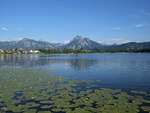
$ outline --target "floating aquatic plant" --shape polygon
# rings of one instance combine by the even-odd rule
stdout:
[[[25,113],[59,113],[57,112],[66,113],[138,113],[141,109],[144,111],[150,112],[150,100],[145,99],[144,96],[149,96],[148,92],[138,91],[132,90],[129,94],[127,92],[124,92],[118,89],[114,89],[102,88],[99,87],[100,81],[86,81],[68,80],[61,77],[52,76],[53,71],[48,71],[36,69],[31,69],[11,68],[2,68],[0,71],[0,112]],[[130,96],[130,93],[135,94]]]

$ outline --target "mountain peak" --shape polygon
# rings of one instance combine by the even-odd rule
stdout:
[[[87,37],[83,37],[79,35],[76,35],[73,39],[72,41],[77,40],[91,40]]]
[[[21,39],[24,40],[31,40],[33,39],[26,38]]]
[[[101,45],[100,44],[94,41],[93,41],[86,37],[83,37],[79,35],[78,35],[74,37],[72,41],[69,41],[71,42],[67,44],[66,43],[65,48],[72,49],[82,49],[80,48],[87,49],[92,49],[97,48]]]
[[[78,40],[83,39],[83,37],[79,35],[77,35],[72,39],[74,40]]]

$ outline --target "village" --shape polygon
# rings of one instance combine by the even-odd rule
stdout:
[[[16,49],[7,49],[9,50],[0,49],[0,54],[36,54],[41,52],[38,50],[30,50]]]

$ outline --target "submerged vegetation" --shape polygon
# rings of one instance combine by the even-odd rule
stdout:
[[[114,89],[102,88],[99,87],[101,81],[88,81],[68,80],[59,76],[51,76],[51,74],[55,72],[35,69],[7,68],[2,68],[0,71],[0,112],[5,113],[138,113],[141,111],[148,113],[150,112],[150,100],[146,99],[150,96],[147,92],[133,90],[128,93],[118,89]]]

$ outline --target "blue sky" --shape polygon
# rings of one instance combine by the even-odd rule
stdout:
[[[22,38],[27,37],[25,38],[30,38],[38,40],[56,41],[60,41],[71,40],[75,35],[80,35],[91,38],[92,40],[99,41],[150,41],[150,0],[0,0],[0,40],[10,40]]]

